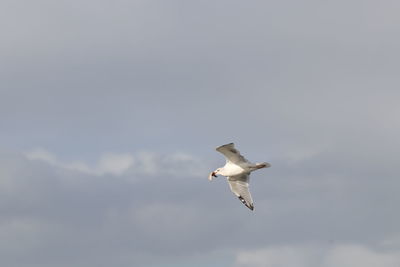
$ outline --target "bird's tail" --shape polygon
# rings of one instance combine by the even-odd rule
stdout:
[[[256,169],[267,168],[271,167],[271,164],[270,164],[266,162],[262,163],[256,163]]]

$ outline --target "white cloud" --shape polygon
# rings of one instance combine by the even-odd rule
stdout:
[[[65,162],[59,159],[52,153],[42,148],[38,148],[24,153],[27,158],[31,160],[38,160],[62,168],[77,171],[88,174],[97,175],[102,175],[109,174],[118,176],[126,174],[143,174],[152,176],[157,175],[167,175],[179,177],[186,176],[205,176],[207,171],[203,162],[199,159],[191,155],[183,153],[175,153],[167,155],[161,155],[156,153],[146,152],[142,152],[135,155],[128,153],[104,153],[95,164],[91,165],[82,161]]]
[[[381,252],[373,250],[363,246],[357,245],[342,245],[335,248],[328,252],[325,258],[322,266],[327,267],[352,267],[356,266],[369,267],[378,267],[382,266],[389,267],[396,267],[400,266],[400,251],[390,252]]]
[[[274,247],[265,249],[261,249],[250,251],[246,251],[238,253],[236,260],[236,267],[295,267],[301,267],[306,266],[310,267],[310,263],[316,260],[315,259],[317,252],[311,248],[307,247],[300,247],[296,248],[288,246],[284,246],[280,247]]]
[[[109,173],[113,174],[120,175],[130,168],[134,163],[134,158],[132,155],[128,154],[104,154],[100,159],[98,163],[97,170],[98,168],[99,173]]]
[[[368,267],[378,267],[382,266],[389,267],[398,267],[400,264],[400,251],[378,251],[362,245],[356,244],[343,244],[332,247],[320,246],[277,246],[268,248],[249,251],[242,251],[237,254],[235,265],[237,267],[353,267],[357,266]]]
[[[98,175],[110,174],[117,175],[121,175],[126,171],[133,165],[134,161],[134,157],[128,153],[120,154],[111,153],[103,154],[95,165],[91,166],[84,162],[78,161],[68,162],[64,162],[58,159],[55,155],[48,151],[42,148],[38,148],[25,153],[26,157],[31,160],[38,160],[43,161],[55,166],[63,168],[77,171],[89,174]]]
[[[26,152],[25,154],[28,159],[35,160],[39,160],[47,162],[55,165],[59,164],[56,159],[55,155],[52,154],[48,151],[44,149],[40,148],[36,148],[36,149]]]

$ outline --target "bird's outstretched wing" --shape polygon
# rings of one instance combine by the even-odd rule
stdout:
[[[239,151],[234,147],[234,143],[228,143],[230,144],[223,145],[216,148],[217,151],[223,154],[226,158],[226,160],[231,162],[235,164],[246,163],[250,162],[249,161],[241,155]]]
[[[242,203],[250,209],[253,210],[254,208],[253,200],[249,191],[249,174],[240,174],[242,175],[232,176],[228,177],[228,182],[231,190],[239,199]]]

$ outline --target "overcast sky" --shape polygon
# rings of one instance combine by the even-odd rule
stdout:
[[[400,3],[396,1],[343,0],[329,1],[207,1],[149,0],[21,1],[1,0],[0,8],[0,256],[2,265],[12,267],[133,267],[205,266],[210,267],[396,267],[400,265],[399,161],[400,139],[400,62]],[[248,159],[255,162],[269,161],[273,167],[252,173],[251,190],[255,204],[254,213],[244,207],[231,192],[222,176],[211,183],[207,180],[208,173],[224,164],[224,158],[213,149],[218,146],[232,141]]]

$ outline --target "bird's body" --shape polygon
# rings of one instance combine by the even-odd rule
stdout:
[[[226,158],[226,163],[223,167],[216,170],[209,175],[209,179],[210,181],[219,174],[223,176],[227,177],[228,183],[232,192],[238,197],[240,201],[250,209],[253,210],[254,206],[252,198],[248,188],[249,186],[249,176],[252,171],[263,168],[267,168],[271,166],[269,163],[258,163],[254,164],[250,162],[242,156],[238,150],[236,150],[233,143],[231,143],[216,148],[217,151],[223,154]]]
[[[245,173],[246,173],[246,167],[235,164],[229,161],[227,161],[223,168],[220,169],[219,174],[220,174],[227,177],[239,175]]]

